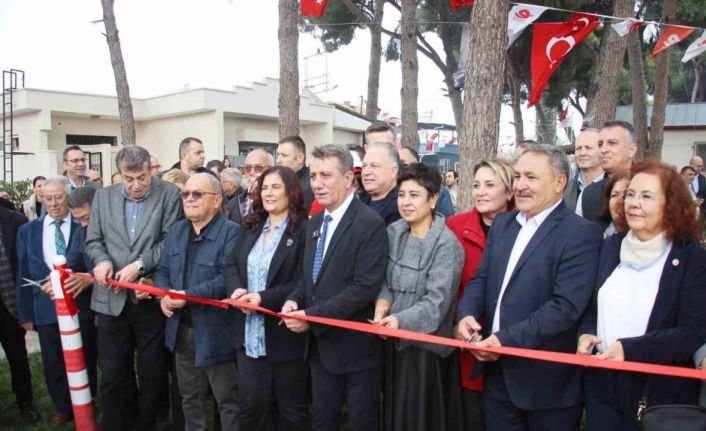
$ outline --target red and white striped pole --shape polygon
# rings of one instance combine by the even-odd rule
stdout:
[[[81,431],[96,431],[97,427],[93,407],[91,391],[86,367],[77,308],[72,294],[65,295],[64,282],[68,277],[68,273],[64,272],[67,268],[67,262],[64,256],[58,255],[53,260],[54,269],[50,276],[54,297],[54,301],[57,315],[62,347],[76,430]]]

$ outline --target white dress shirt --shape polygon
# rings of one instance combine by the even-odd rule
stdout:
[[[329,214],[333,219],[328,223],[327,230],[327,234],[325,239],[323,256],[325,257],[329,244],[338,225],[343,216],[349,207],[352,201],[355,196],[355,192],[351,192],[347,198],[343,202],[339,207],[332,212],[329,212],[327,208],[324,212],[324,217]],[[319,232],[322,233],[323,223],[322,224]]]
[[[596,346],[600,352],[604,352],[619,339],[644,335],[649,321],[657,294],[662,273],[664,266],[671,249],[670,244],[661,256],[648,266],[640,269],[622,263],[617,266],[599,290],[598,297],[597,335],[602,339],[602,343]]]
[[[521,256],[530,241],[541,225],[546,219],[552,211],[558,207],[562,200],[560,199],[551,207],[544,210],[532,218],[527,220],[525,213],[519,212],[516,217],[517,222],[522,226],[516,238],[509,258],[494,314],[491,332],[494,333],[500,329],[500,312],[503,296],[510,279]]]
[[[55,219],[54,219],[47,214],[44,219],[43,224],[42,247],[44,261],[50,269],[53,269],[53,259],[57,254],[55,239],[55,233],[56,227],[53,223]],[[63,235],[65,243],[68,249],[70,235],[71,221],[71,215],[70,213],[63,219],[64,221],[61,225],[60,229]]]
[[[695,193],[699,193],[700,189],[699,188],[699,178],[701,174],[697,173],[694,178],[692,182],[692,188],[694,192]]]
[[[583,193],[585,189],[588,185],[584,185],[583,183],[581,174],[579,173],[577,180],[580,192],[577,199],[576,208],[575,213],[580,216],[583,217],[582,203],[582,199]],[[601,172],[591,183],[591,184],[599,182],[605,178],[605,172]]]

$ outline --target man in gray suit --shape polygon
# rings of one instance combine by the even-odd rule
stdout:
[[[595,182],[601,181],[605,175],[601,167],[598,144],[599,134],[599,129],[589,128],[582,131],[577,138],[575,146],[575,161],[578,171],[574,177],[568,182],[564,195],[564,201],[568,207],[579,215],[583,215],[581,203],[583,191],[589,185]]]
[[[167,229],[182,216],[179,188],[150,175],[151,166],[149,153],[141,147],[127,146],[116,155],[116,163],[122,176],[122,183],[99,190],[93,202],[85,249],[94,266],[94,274],[99,282],[94,288],[90,307],[97,313],[99,365],[101,372],[100,389],[103,417],[101,430],[121,430],[134,419],[121,416],[122,383],[130,376],[136,349],[139,384],[139,414],[137,420],[138,429],[154,429],[160,391],[165,373],[164,340],[164,320],[158,303],[145,295],[106,286],[105,281],[110,278],[125,282],[136,282],[152,273],[158,264]]]

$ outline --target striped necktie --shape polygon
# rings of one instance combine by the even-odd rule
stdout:
[[[328,225],[332,218],[330,215],[325,215],[323,224],[321,234],[318,240],[314,258],[313,266],[312,271],[312,279],[314,285],[318,278],[319,272],[321,268],[324,256],[324,249],[326,240]]]
[[[57,255],[66,256],[67,248],[64,236],[60,228],[64,221],[65,220],[55,220],[51,223],[55,225],[55,246]]]

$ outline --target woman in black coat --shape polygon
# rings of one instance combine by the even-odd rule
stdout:
[[[598,357],[607,360],[630,361],[690,367],[693,353],[706,341],[706,251],[701,244],[702,236],[691,199],[683,182],[672,167],[653,159],[633,164],[631,180],[624,197],[624,217],[627,222],[615,223],[619,233],[606,239],[602,249],[597,277],[597,294],[581,325],[578,346],[578,354],[592,354],[594,347],[598,350]],[[638,430],[636,417],[641,397],[647,396],[647,407],[662,404],[697,404],[699,384],[698,380],[595,369],[586,372],[586,413],[589,430]]]
[[[279,310],[302,276],[302,262],[307,219],[302,193],[295,173],[290,168],[275,166],[267,170],[260,176],[253,204],[253,211],[245,220],[243,228],[236,239],[232,270],[226,273],[226,284],[230,297],[272,310]],[[290,431],[308,429],[307,389],[308,369],[304,361],[305,335],[291,332],[274,317],[244,310],[236,311],[233,337],[237,353],[241,430],[268,430],[273,428]],[[278,407],[275,419],[270,414],[273,400]]]

